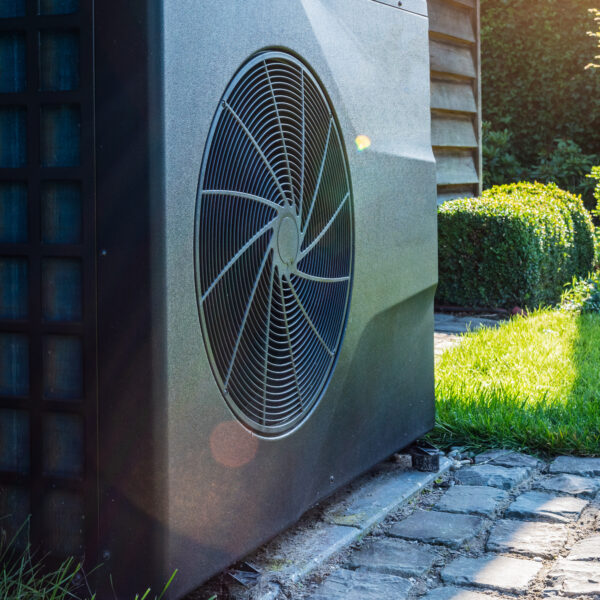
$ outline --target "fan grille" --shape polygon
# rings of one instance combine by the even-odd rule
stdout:
[[[353,206],[348,166],[342,140],[331,106],[316,79],[302,62],[285,52],[264,52],[251,59],[230,83],[217,110],[205,150],[198,193],[196,223],[196,274],[199,311],[205,343],[215,377],[229,407],[248,427],[264,435],[279,435],[293,428],[309,414],[321,396],[336,361],[346,321],[352,282],[353,254]]]

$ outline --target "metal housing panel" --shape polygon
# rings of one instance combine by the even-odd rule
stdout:
[[[167,564],[182,571],[175,589],[189,589],[185,573],[193,570],[214,573],[296,520],[308,507],[395,450],[415,439],[433,425],[432,301],[436,277],[435,175],[430,136],[427,18],[365,0],[288,2],[284,6],[263,0],[247,3],[223,2],[200,14],[192,1],[165,3],[164,22],[165,49],[166,285],[169,490],[168,522],[170,526]],[[348,153],[355,203],[355,270],[351,309],[339,360],[322,400],[308,420],[290,434],[270,440],[249,433],[226,407],[206,359],[195,301],[192,253],[195,197],[204,148],[215,111],[230,80],[249,57],[265,48],[280,48],[302,57],[320,80],[338,117]],[[352,142],[358,134],[368,135],[373,145],[360,153]]]

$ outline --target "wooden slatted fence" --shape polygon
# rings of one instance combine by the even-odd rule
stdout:
[[[479,0],[428,0],[430,40],[432,144],[437,164],[438,203],[457,197],[477,195],[480,191],[481,181],[481,106],[480,73],[479,8]]]

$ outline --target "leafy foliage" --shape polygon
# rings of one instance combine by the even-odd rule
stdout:
[[[497,306],[510,308],[516,305],[532,307],[558,303],[565,283],[575,276],[584,277],[592,268],[594,261],[594,226],[580,198],[560,189],[555,184],[519,183],[494,187],[484,192],[481,197],[460,199],[447,202],[438,208],[439,254],[439,281],[437,295],[437,302],[473,306]]]
[[[592,172],[587,176],[590,178],[596,180],[594,191],[594,195],[596,202],[596,207],[592,212],[598,217],[600,217],[600,166],[596,166],[592,168]]]
[[[598,9],[592,8],[587,10],[591,13],[596,25],[599,31],[589,31],[588,35],[597,40],[598,44],[598,48],[600,48],[600,10]],[[600,68],[600,64],[593,63],[589,63],[586,67],[586,69],[591,68]],[[593,57],[596,59],[600,59],[600,54]]]
[[[551,153],[555,138],[573,140],[587,154],[598,153],[600,148],[600,78],[596,69],[584,69],[591,56],[597,53],[596,38],[587,35],[590,25],[587,6],[579,0],[481,0],[482,42],[482,99],[484,119],[491,122],[492,131],[507,130],[513,135],[515,157],[524,165],[534,165],[540,153]]]
[[[600,313],[600,272],[596,272],[583,279],[572,278],[574,279],[562,296],[561,303],[562,308],[569,311],[582,312],[580,313],[593,312]]]
[[[491,126],[489,122],[483,122],[482,126],[483,140],[482,148],[483,158],[483,182],[484,188],[502,184],[520,181],[523,177],[523,169],[518,160],[513,153],[512,148],[512,133],[507,129],[500,131],[492,131]]]
[[[483,136],[482,152],[483,156],[483,188],[526,180],[557,184],[561,188],[575,194],[581,194],[587,209],[592,211],[595,205],[594,196],[594,184],[590,179],[590,172],[600,160],[600,156],[584,154],[580,146],[571,140],[556,139],[550,152],[543,152],[538,155],[536,164],[528,166],[522,164],[515,154],[512,132],[506,128],[501,131],[493,131],[489,122],[483,121]]]
[[[571,140],[556,139],[556,146],[550,154],[541,154],[539,163],[530,171],[530,179],[545,183],[553,182],[562,188],[576,194],[580,194],[583,198],[587,209],[593,210],[593,195],[594,183],[587,177],[598,160],[597,156],[584,154],[580,146]]]

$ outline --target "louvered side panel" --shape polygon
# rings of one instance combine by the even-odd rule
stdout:
[[[430,35],[431,100],[432,120],[432,145],[437,162],[438,180],[438,203],[452,198],[477,194],[480,190],[481,154],[480,82],[479,17],[479,5],[477,0],[428,0]]]

